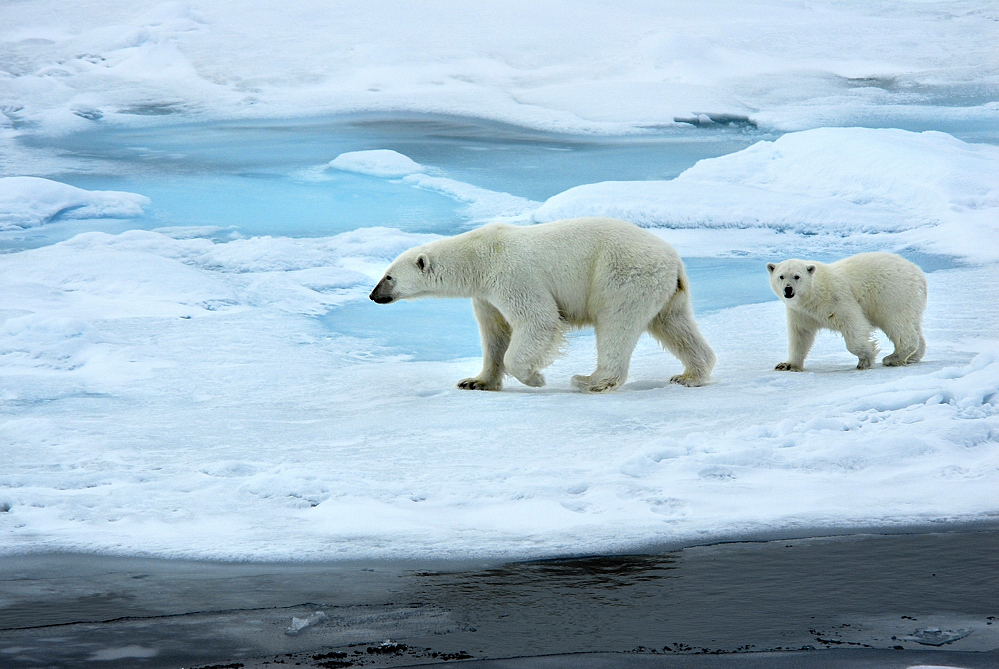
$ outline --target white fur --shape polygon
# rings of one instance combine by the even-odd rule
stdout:
[[[716,358],[694,321],[683,263],[674,249],[656,236],[629,223],[607,218],[582,218],[522,227],[495,223],[473,231],[408,250],[392,263],[370,298],[383,302],[429,296],[471,298],[480,329],[484,366],[477,376],[460,381],[458,386],[467,389],[500,390],[505,372],[532,387],[546,383],[540,371],[558,356],[566,328],[592,325],[596,331],[598,362],[595,372],[587,376],[573,376],[573,384],[588,393],[615,389],[626,380],[632,352],[642,332],[648,332],[683,362],[686,370],[671,381],[694,387],[708,381]]]
[[[873,363],[878,349],[871,335],[875,327],[881,329],[894,344],[894,352],[884,358],[883,365],[894,366],[918,362],[924,355],[926,346],[922,331],[922,318],[927,298],[927,283],[923,272],[914,264],[892,253],[863,253],[829,264],[794,259],[767,265],[771,287],[787,308],[789,360],[776,366],[776,370],[801,371],[818,329],[829,329],[841,333],[850,352],[858,356],[858,369],[868,369]],[[794,296],[788,298],[785,293],[789,287]]]

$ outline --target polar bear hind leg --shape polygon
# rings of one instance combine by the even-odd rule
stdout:
[[[590,375],[576,375],[572,377],[572,384],[584,392],[603,392],[613,390],[623,384],[627,378],[631,357],[644,328],[635,326],[627,319],[621,321],[613,317],[604,317],[594,324],[598,359],[597,369]]]
[[[671,378],[671,382],[691,387],[703,385],[708,381],[716,360],[715,354],[701,334],[695,320],[685,282],[681,279],[678,289],[669,302],[652,320],[648,327],[648,333],[682,362],[684,366],[684,372]]]

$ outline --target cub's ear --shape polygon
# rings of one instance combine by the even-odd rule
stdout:
[[[424,273],[427,273],[429,269],[430,263],[428,256],[425,254],[420,254],[416,260],[416,265],[419,270]]]
[[[814,274],[816,267],[815,265],[809,265],[807,266],[806,267],[806,271],[810,274]]]
[[[776,267],[777,266],[773,263],[767,263],[766,267],[769,273],[773,273],[773,272]]]

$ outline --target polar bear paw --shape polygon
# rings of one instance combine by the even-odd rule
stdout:
[[[502,385],[501,381],[486,380],[475,377],[471,377],[460,380],[456,386],[461,389],[470,390],[497,391],[501,389]]]
[[[885,357],[881,363],[885,366],[903,366],[909,364],[909,358],[912,354],[908,356],[902,356],[894,353]]]
[[[776,365],[774,369],[777,371],[790,371],[799,372],[804,371],[802,367],[793,363],[789,362],[783,362]]]
[[[619,387],[623,381],[622,379],[606,378],[594,380],[590,375],[574,375],[571,380],[573,386],[585,393],[597,393],[610,391]]]
[[[528,387],[542,387],[546,385],[545,377],[540,372],[533,372],[525,374],[514,375],[516,379]]]
[[[699,376],[690,375],[685,373],[683,374],[674,375],[669,382],[687,387],[698,387],[704,385],[705,379]]]
[[[859,358],[858,363],[856,369],[861,370],[865,370],[871,368],[873,363],[873,358]]]

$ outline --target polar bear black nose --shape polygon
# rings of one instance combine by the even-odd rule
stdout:
[[[794,291],[793,287],[789,286],[785,286],[784,289],[784,297],[789,299],[794,297]]]
[[[383,278],[375,287],[369,296],[369,299],[379,304],[387,304],[392,302],[394,298],[391,294],[391,288],[387,286],[387,281]]]

